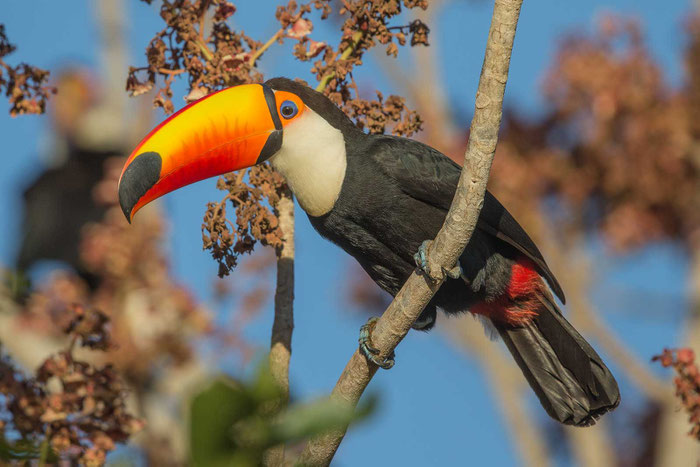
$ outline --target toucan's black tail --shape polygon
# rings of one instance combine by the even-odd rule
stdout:
[[[620,398],[617,382],[609,370],[595,351],[563,316],[549,297],[540,296],[541,306],[536,317],[527,324],[519,326],[496,325],[500,334],[547,413],[561,423],[578,426],[588,426],[594,424],[597,418],[618,406]]]

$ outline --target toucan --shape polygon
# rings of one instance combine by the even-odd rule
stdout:
[[[121,207],[129,223],[140,208],[162,195],[200,180],[268,161],[282,175],[316,231],[353,256],[379,287],[394,296],[416,267],[424,268],[425,241],[434,238],[442,225],[456,190],[462,167],[438,151],[418,141],[400,137],[365,133],[326,96],[296,81],[278,77],[261,84],[245,84],[224,89],[188,105],[152,130],[128,157],[117,188]],[[428,330],[435,324],[437,309],[449,315],[470,312],[492,325],[501,337],[548,414],[561,423],[578,426],[593,425],[598,417],[619,405],[620,396],[617,382],[599,355],[562,315],[552,294],[565,301],[561,288],[534,242],[496,198],[487,191],[475,232],[458,261],[458,272],[445,282],[413,325],[413,329]],[[363,328],[362,353],[381,366],[389,367],[394,362],[378,361],[367,328]]]

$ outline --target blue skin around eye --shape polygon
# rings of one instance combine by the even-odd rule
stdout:
[[[284,101],[280,107],[280,112],[283,118],[288,119],[293,117],[298,113],[298,109],[295,103],[291,101]],[[291,113],[289,112],[289,108],[291,108]]]

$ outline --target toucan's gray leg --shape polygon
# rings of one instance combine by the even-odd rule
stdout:
[[[427,251],[433,240],[424,240],[420,246],[417,253],[414,254],[414,260],[418,268],[424,273],[430,277],[433,277],[428,269],[427,256]],[[459,262],[450,270],[443,269],[443,273],[449,277],[449,278],[456,279],[463,277],[463,270]]]
[[[371,341],[371,333],[375,326],[378,318],[372,316],[360,329],[360,335],[358,340],[360,352],[369,360],[384,369],[389,369],[393,367],[395,362],[395,355],[393,351],[386,358],[382,359],[379,358],[379,350],[372,346]]]

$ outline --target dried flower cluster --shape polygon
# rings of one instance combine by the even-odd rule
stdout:
[[[284,179],[266,163],[248,170],[248,182],[245,181],[246,170],[225,175],[217,181],[217,188],[229,192],[219,203],[208,203],[202,227],[204,248],[210,250],[213,258],[219,263],[219,277],[225,277],[237,266],[237,259],[241,254],[251,253],[258,241],[267,246],[271,246],[277,249],[282,246],[282,238],[274,208],[287,187]],[[235,211],[235,225],[226,217],[226,204],[230,201]],[[268,201],[273,210],[265,206]]]
[[[492,189],[509,205],[531,204],[553,194],[566,205],[571,229],[578,230],[598,226],[612,247],[619,249],[633,248],[658,239],[672,237],[697,245],[700,238],[700,166],[692,132],[694,92],[676,91],[663,81],[660,67],[652,61],[644,45],[638,23],[614,17],[604,17],[599,26],[599,33],[592,37],[578,36],[564,42],[544,83],[544,92],[552,111],[539,122],[527,123],[513,115],[509,116],[494,165]],[[697,44],[690,48],[689,63],[700,63]]]
[[[653,361],[658,361],[665,367],[673,367],[678,374],[674,379],[674,383],[676,390],[676,395],[680,400],[684,408],[688,412],[690,424],[692,428],[688,434],[696,439],[700,442],[700,371],[695,361],[695,356],[693,350],[689,348],[682,348],[678,349],[664,349],[663,353],[652,358]]]
[[[210,332],[211,326],[208,311],[196,303],[187,289],[173,280],[166,254],[162,249],[166,227],[159,216],[145,214],[139,222],[132,225],[126,223],[117,202],[115,189],[123,161],[120,157],[109,162],[105,181],[97,186],[96,193],[108,207],[104,221],[85,228],[81,248],[82,258],[86,268],[100,279],[99,288],[91,293],[77,297],[79,303],[87,303],[106,312],[112,318],[114,332],[119,342],[119,348],[110,353],[110,360],[135,384],[141,384],[150,379],[154,361],[163,360],[178,365],[188,362],[192,355],[191,335]],[[103,186],[109,186],[111,190],[99,190]]]
[[[429,27],[417,19],[408,25],[392,26],[390,21],[402,11],[402,3],[398,0],[389,1],[345,1],[338,13],[343,19],[339,44],[335,49],[325,42],[318,43],[306,38],[311,31],[310,27],[304,31],[304,37],[295,49],[295,56],[302,61],[310,60],[316,54],[309,52],[319,50],[318,44],[323,44],[323,54],[321,59],[316,61],[311,69],[320,83],[319,87],[328,97],[345,111],[361,128],[366,129],[371,133],[385,133],[389,127],[395,135],[409,136],[420,130],[422,123],[418,114],[406,108],[404,99],[392,94],[385,102],[381,93],[377,91],[377,99],[371,100],[363,99],[352,75],[353,67],[361,65],[364,53],[378,44],[386,45],[386,54],[396,57],[398,53],[398,45],[428,45],[428,37]],[[407,8],[427,8],[428,4],[427,0],[404,0],[403,5]],[[328,2],[316,2],[323,3],[325,17],[329,12]]]
[[[47,85],[49,72],[45,70],[23,63],[13,67],[5,63],[5,57],[15,51],[16,47],[10,43],[5,33],[5,26],[0,23],[0,92],[4,91],[10,102],[10,115],[14,117],[21,114],[39,114],[45,111],[47,101],[50,95],[56,92],[55,88]]]
[[[0,359],[0,391],[4,396],[1,404],[3,412],[11,414],[11,424],[1,426],[5,440],[9,430],[14,430],[26,441],[33,443],[42,443],[43,456],[48,456],[49,448],[61,458],[75,460],[85,465],[102,465],[108,452],[115,448],[115,443],[123,443],[133,434],[142,429],[143,422],[129,414],[125,405],[126,388],[112,365],[98,365],[75,358],[74,353],[76,346],[102,350],[110,348],[110,339],[107,327],[109,320],[105,314],[97,310],[73,306],[65,309],[65,314],[72,317],[64,331],[71,341],[67,349],[46,359],[37,372],[36,377],[26,377],[6,358]]]
[[[115,188],[124,159],[116,158],[108,161],[105,180],[97,184],[94,191],[95,198],[107,206],[104,221],[85,226],[80,250],[83,264],[96,280],[90,285],[72,272],[57,272],[28,295],[16,323],[26,335],[40,336],[47,342],[61,341],[65,329],[77,345],[96,351],[74,357],[71,349],[47,360],[35,378],[18,379],[17,372],[4,372],[18,381],[6,391],[20,398],[29,391],[34,399],[16,403],[30,411],[45,425],[27,425],[19,412],[11,411],[13,422],[37,430],[34,439],[39,439],[48,425],[53,449],[63,457],[76,458],[89,465],[102,465],[105,453],[117,442],[123,442],[140,424],[123,411],[123,392],[126,387],[141,404],[154,390],[153,381],[194,363],[196,338],[210,336],[232,349],[235,339],[224,332],[213,334],[209,313],[197,303],[185,288],[173,280],[162,244],[166,229],[160,217],[146,210],[135,225],[127,225],[117,203]],[[147,455],[157,459],[176,448],[146,426],[142,438]],[[59,398],[56,391],[45,392],[56,385],[55,381],[62,382],[64,389]],[[38,407],[38,397],[46,397],[45,406]],[[159,396],[164,400],[173,394]]]
[[[159,11],[166,25],[151,41],[146,50],[147,67],[130,67],[126,88],[134,97],[154,89],[158,76],[163,78],[164,83],[158,90],[154,100],[155,106],[163,108],[166,113],[174,111],[171,86],[175,76],[184,73],[187,77],[190,89],[188,100],[195,100],[222,88],[239,84],[262,81],[262,76],[249,62],[250,52],[261,47],[261,43],[231,29],[225,21],[237,10],[231,2],[220,0],[203,1],[189,0],[164,0]],[[209,19],[211,20],[211,31],[206,32]],[[143,0],[150,4],[151,0]]]
[[[377,44],[387,45],[386,54],[396,56],[399,45],[427,45],[428,27],[419,21],[403,26],[391,26],[391,20],[402,12],[402,8],[427,8],[426,0],[344,1],[338,12],[343,21],[337,48],[330,46],[328,41],[312,40],[313,23],[310,17],[312,12],[318,11],[322,20],[326,20],[332,12],[330,0],[311,0],[304,4],[293,0],[277,8],[275,15],[281,28],[264,43],[228,27],[227,20],[237,11],[233,3],[221,0],[163,0],[159,13],[167,25],[151,41],[146,51],[148,65],[144,67],[131,67],[126,88],[133,95],[143,94],[156,87],[159,77],[163,81],[154,98],[154,104],[168,113],[173,111],[171,83],[180,74],[187,76],[190,91],[185,100],[193,101],[221,88],[246,83],[261,82],[263,77],[256,67],[257,61],[268,48],[285,40],[297,41],[293,55],[303,62],[319,57],[311,68],[320,82],[319,88],[348,113],[362,127],[373,133],[382,133],[390,129],[396,134],[409,135],[421,129],[421,120],[417,113],[406,108],[404,99],[395,95],[385,98],[379,91],[375,100],[363,99],[351,73],[354,67],[361,64],[363,54]],[[216,186],[229,192],[220,202],[208,204],[202,227],[204,246],[218,263],[220,276],[227,275],[237,264],[239,255],[252,252],[256,242],[279,248],[281,236],[274,208],[277,198],[287,189],[279,176],[269,167],[250,169],[247,183],[243,173],[224,177]],[[234,225],[226,216],[226,204],[229,200],[234,207],[237,219]]]

